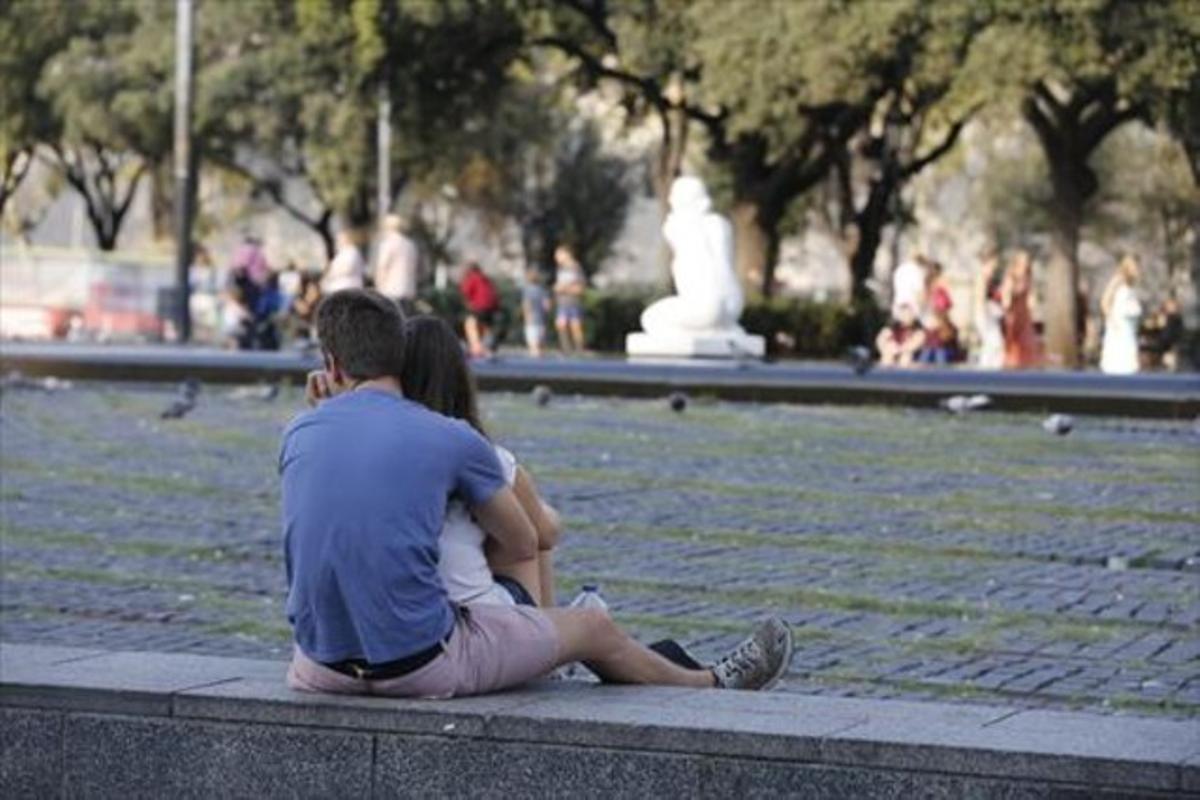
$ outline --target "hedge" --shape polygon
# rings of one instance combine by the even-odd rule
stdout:
[[[871,343],[886,320],[884,312],[869,304],[849,306],[834,302],[823,302],[794,298],[751,298],[747,301],[741,320],[744,329],[765,337],[769,355],[808,358],[838,358],[852,345]],[[637,289],[599,290],[591,289],[584,296],[585,335],[590,349],[603,352],[623,352],[626,334],[640,331],[640,313],[656,298],[656,294]],[[520,288],[508,280],[496,280],[502,306],[497,333],[501,344],[524,346]],[[453,322],[460,331],[465,307],[456,287],[443,290],[430,290],[422,294],[422,300],[437,314]],[[554,347],[555,339],[551,313],[547,333],[550,347]]]

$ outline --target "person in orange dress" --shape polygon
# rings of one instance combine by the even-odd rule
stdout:
[[[1013,255],[1004,279],[1001,290],[1004,313],[1004,331],[1005,345],[1004,366],[1008,369],[1025,369],[1040,366],[1042,360],[1041,347],[1034,325],[1031,307],[1032,285],[1032,265],[1028,251],[1020,250]]]

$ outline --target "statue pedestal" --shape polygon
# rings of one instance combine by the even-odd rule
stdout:
[[[626,339],[626,353],[631,356],[725,358],[763,358],[765,354],[765,340],[760,336],[747,334],[740,330],[723,330],[691,333],[687,332],[674,332],[654,335],[642,332],[629,334]]]

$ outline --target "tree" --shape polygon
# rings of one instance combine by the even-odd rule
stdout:
[[[1006,77],[1024,87],[1022,114],[1038,138],[1048,169],[1052,193],[1051,249],[1046,282],[1046,349],[1050,363],[1075,367],[1079,357],[1075,321],[1079,276],[1078,249],[1081,228],[1101,185],[1090,159],[1114,130],[1135,119],[1152,121],[1156,108],[1171,104],[1164,97],[1184,98],[1199,69],[1193,4],[1186,1],[1145,3],[1128,0],[1052,0],[1035,4],[1005,0],[999,2],[992,57],[1007,66]]]
[[[140,183],[150,169],[169,158],[171,150],[170,38],[148,34],[148,29],[169,27],[162,5],[124,0],[92,9],[88,27],[75,30],[67,46],[48,61],[37,87],[50,109],[57,126],[47,144],[52,165],[83,201],[100,250],[113,250]],[[59,14],[60,10],[52,7],[40,13]]]
[[[872,262],[882,227],[895,212],[891,200],[905,181],[951,148],[969,111],[959,107],[941,115],[959,63],[983,16],[960,4],[927,5],[913,0],[851,6],[836,0],[761,0],[748,15],[743,5],[712,0],[684,3],[670,0],[616,5],[581,0],[565,3],[557,33],[535,39],[573,57],[591,78],[617,80],[661,118],[664,137],[659,163],[677,169],[682,157],[671,157],[671,149],[688,140],[688,127],[698,127],[705,137],[716,188],[728,196],[736,237],[736,267],[748,289],[771,293],[782,224],[796,200],[840,168],[845,186],[850,178],[851,142],[857,140],[861,153],[876,164],[876,179],[857,209],[857,199],[846,194],[845,228],[858,227],[860,246],[852,249],[856,273]],[[915,148],[930,134],[941,136],[918,153]],[[675,175],[658,174],[659,191]],[[862,139],[859,133],[886,118]]]
[[[906,13],[893,18],[877,32],[885,37],[880,48],[858,50],[850,56],[852,69],[870,77],[882,90],[871,113],[871,122],[849,140],[836,158],[831,179],[835,210],[832,216],[847,255],[853,297],[859,301],[870,301],[869,284],[885,228],[901,219],[901,193],[908,182],[951,151],[968,121],[982,105],[964,67],[974,39],[987,25],[987,17],[973,4],[921,4],[907,6]]]
[[[792,200],[826,176],[837,148],[865,121],[867,108],[834,96],[809,105],[796,96],[795,87],[817,71],[802,73],[814,5],[764,0],[748,15],[738,4],[660,0],[620,4],[574,0],[554,7],[567,9],[549,17],[553,33],[533,38],[534,44],[552,47],[574,59],[591,80],[611,79],[628,89],[631,108],[659,116],[663,137],[655,175],[656,190],[665,209],[666,189],[679,170],[690,129],[698,124],[706,134],[709,158],[724,174],[715,182],[731,195],[737,270],[748,288],[771,292],[781,222]],[[746,70],[749,59],[759,59],[762,68]]]
[[[241,144],[209,153],[215,163],[242,176],[253,188],[315,231],[332,253],[334,220],[352,228],[368,224],[376,214],[375,129],[381,91],[391,99],[394,147],[391,153],[394,198],[409,180],[439,164],[452,141],[486,122],[520,41],[520,33],[505,4],[497,0],[460,0],[434,4],[413,0],[275,0],[252,5],[271,20],[254,26],[255,38],[230,63],[230,72],[197,89],[199,97],[237,96],[237,118],[227,122],[223,140]],[[309,196],[296,196],[294,185],[303,182]]]
[[[554,270],[553,250],[563,243],[573,249],[589,277],[599,268],[623,227],[632,189],[630,163],[605,151],[594,123],[576,118],[554,87],[541,86],[531,75],[509,86],[490,125],[462,143],[461,167],[453,177],[460,203],[482,212],[495,231],[515,222],[520,234],[522,253],[526,264],[548,272]]]
[[[67,47],[73,33],[88,28],[92,15],[82,2],[63,0],[57,3],[46,3],[41,0],[12,0],[0,7],[0,73],[4,78],[0,83],[0,165],[0,216],[28,173],[36,156],[38,145],[51,139],[54,134],[54,117],[47,101],[37,90],[48,62]]]

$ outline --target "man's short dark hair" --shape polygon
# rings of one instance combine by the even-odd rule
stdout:
[[[382,377],[399,377],[403,369],[405,342],[405,321],[399,306],[393,301],[374,291],[362,289],[344,289],[325,297],[319,305],[316,316],[316,326],[322,350],[334,360],[347,377],[356,380],[369,380]]]

